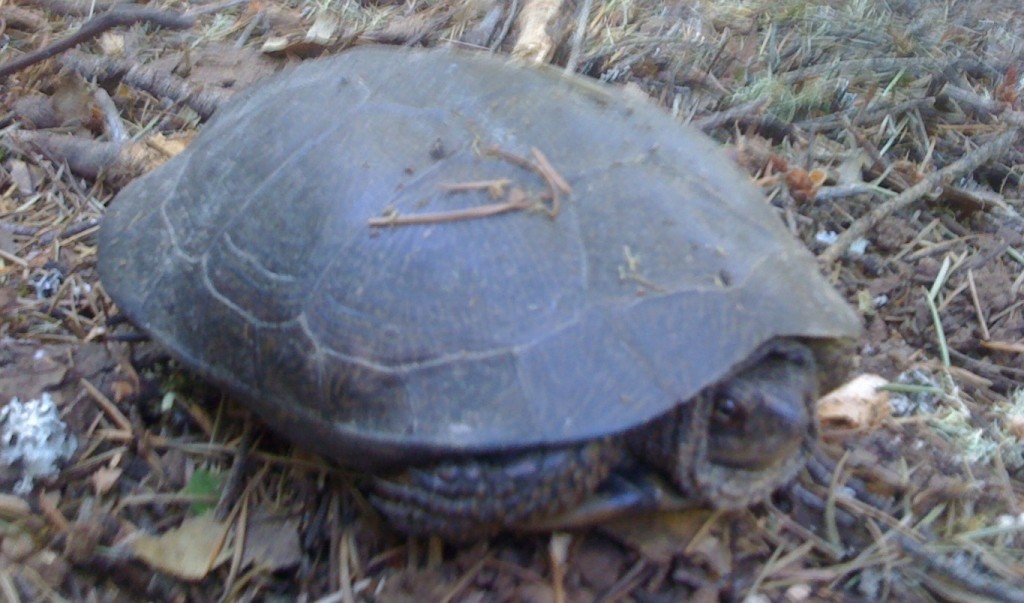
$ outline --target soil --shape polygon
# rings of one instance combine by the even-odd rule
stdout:
[[[2,87],[0,179],[0,405],[48,399],[64,429],[50,433],[47,446],[73,440],[76,450],[25,485],[26,463],[0,456],[0,589],[8,600],[69,600],[578,601],[1024,601],[1024,295],[1021,136],[996,150],[989,143],[1024,126],[1021,68],[1024,10],[1017,1],[941,2],[714,1],[612,0],[549,2],[482,0],[296,2],[189,5],[196,23],[185,29],[122,25],[8,76]],[[765,503],[732,515],[701,509],[636,517],[570,533],[506,534],[466,546],[407,539],[382,524],[361,493],[362,478],[289,445],[234,401],[184,371],[122,319],[95,274],[96,233],[105,206],[124,184],[183,148],[222,99],[293,63],[361,44],[481,46],[502,53],[538,52],[526,39],[544,42],[540,59],[642,93],[719,139],[758,183],[793,233],[822,258],[822,269],[864,318],[865,333],[850,361],[853,376],[880,375],[888,392],[843,398],[823,419],[822,452],[798,479]],[[42,0],[0,6],[0,66],[70,33],[87,20],[86,2]],[[828,245],[903,192],[907,200],[873,222],[849,249]],[[912,186],[972,155],[981,162],[913,195]],[[30,436],[3,431],[4,451],[14,450]]]

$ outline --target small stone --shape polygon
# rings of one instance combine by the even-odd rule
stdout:
[[[811,587],[806,584],[795,584],[788,588],[785,593],[786,600],[796,603],[808,600],[811,594]]]
[[[0,552],[9,559],[15,561],[23,561],[36,550],[37,546],[30,534],[23,532],[9,535],[4,537],[0,546]]]

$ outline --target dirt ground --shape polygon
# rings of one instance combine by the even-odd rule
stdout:
[[[179,3],[145,8],[97,2],[95,12],[120,11],[117,18],[90,22],[90,3],[73,0],[0,1],[0,389],[0,439],[0,597],[13,601],[547,601],[1024,601],[1024,224],[1022,218],[1024,10],[1016,0],[943,1],[469,0]],[[95,275],[96,234],[105,206],[127,182],[181,150],[223,100],[261,78],[304,60],[362,44],[477,47],[551,63],[615,85],[633,87],[725,144],[864,320],[865,334],[851,359],[853,376],[873,376],[887,387],[824,403],[821,454],[796,481],[765,503],[733,515],[704,510],[654,514],[578,532],[504,535],[468,546],[407,539],[387,529],[360,494],[360,478],[289,445],[233,401],[188,375],[120,318]],[[80,37],[48,59],[8,70],[9,63],[55,44],[89,21]],[[33,462],[14,452],[38,444]]]

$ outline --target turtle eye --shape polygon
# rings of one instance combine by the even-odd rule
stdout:
[[[715,424],[726,426],[738,424],[744,417],[739,404],[731,397],[723,397],[717,400],[713,413],[712,420]]]

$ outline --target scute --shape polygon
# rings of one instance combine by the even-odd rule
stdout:
[[[576,441],[622,431],[660,415],[725,375],[763,342],[781,336],[828,340],[856,337],[860,321],[818,273],[812,257],[786,232],[771,209],[711,139],[676,123],[658,107],[603,86],[479,54],[374,47],[308,63],[261,85],[222,109],[186,152],[128,186],[112,203],[100,233],[99,269],[105,288],[129,317],[189,365],[250,402],[265,418],[319,450],[361,467],[397,462],[415,455],[500,450]],[[524,157],[539,149],[573,188],[554,219],[539,211],[519,211],[473,220],[372,229],[367,221],[391,211],[412,215],[495,203],[486,191],[446,194],[440,185],[504,178],[533,196],[546,190],[539,176],[484,152],[492,146]]]

